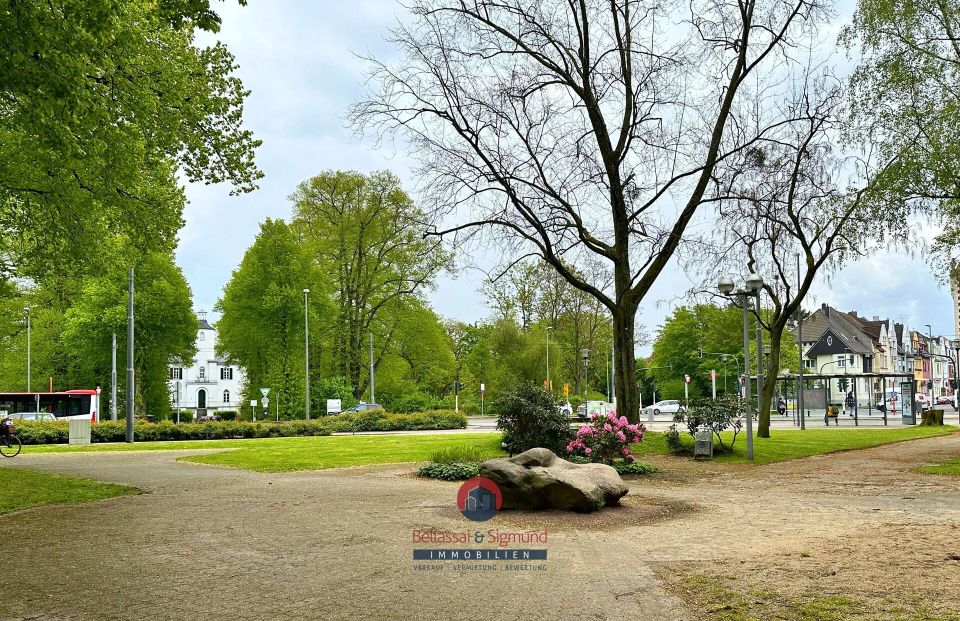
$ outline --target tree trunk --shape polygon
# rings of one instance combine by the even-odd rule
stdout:
[[[771,326],[769,334],[770,342],[770,356],[768,366],[765,370],[763,390],[761,394],[758,421],[757,437],[770,438],[770,415],[773,397],[775,390],[780,358],[781,342],[784,326],[776,323]]]
[[[636,360],[634,352],[635,342],[634,334],[636,309],[620,307],[613,314],[615,366],[614,364],[615,389],[617,404],[617,414],[626,416],[631,423],[636,423],[639,419],[639,403],[636,373]]]

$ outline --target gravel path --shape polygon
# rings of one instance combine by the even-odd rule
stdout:
[[[84,453],[25,455],[3,464],[136,485],[148,493],[79,505],[40,507],[0,517],[0,552],[8,561],[0,615],[14,619],[487,619],[695,619],[682,601],[669,594],[654,572],[660,564],[754,557],[808,549],[829,550],[831,541],[842,542],[865,533],[875,541],[929,528],[960,530],[960,480],[911,473],[915,466],[960,452],[960,434],[759,467],[706,464],[663,458],[666,473],[634,481],[623,508],[606,510],[594,516],[502,513],[481,527],[505,530],[548,529],[548,568],[543,572],[455,571],[452,565],[437,573],[413,570],[411,532],[416,528],[458,531],[477,528],[455,512],[456,483],[416,480],[409,464],[297,473],[269,474],[176,462],[185,452]]]

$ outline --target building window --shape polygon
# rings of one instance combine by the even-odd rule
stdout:
[[[170,367],[169,372],[170,370],[170,380],[182,380],[183,376],[183,369],[179,367]]]
[[[200,381],[204,381],[206,378],[205,367],[200,366],[199,370],[198,377]]]
[[[232,367],[225,367],[220,369],[220,380],[233,380],[233,371]]]
[[[842,368],[846,366],[846,356],[842,356],[837,358],[836,366],[839,368]]]
[[[804,367],[807,369],[814,369],[816,366],[816,360],[812,359],[804,359]]]
[[[201,330],[198,335],[198,340],[201,341],[205,340],[205,332],[202,330]]]
[[[223,395],[223,403],[228,404],[230,403],[230,395],[229,390],[224,390]]]

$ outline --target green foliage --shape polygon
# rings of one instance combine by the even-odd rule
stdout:
[[[559,403],[544,389],[531,383],[523,383],[497,400],[494,405],[494,411],[498,413],[498,428],[502,430],[505,449],[511,454],[519,453],[535,447],[547,448],[562,456],[567,443],[574,436],[566,417],[559,410]]]
[[[135,285],[134,306],[136,349],[135,365],[137,389],[137,413],[163,418],[169,413],[168,365],[171,360],[187,363],[194,355],[198,321],[192,310],[192,295],[182,271],[174,263],[172,255],[163,253],[148,253],[134,268]],[[117,261],[111,271],[100,278],[85,279],[85,283],[66,315],[62,337],[71,365],[69,386],[109,386],[111,363],[111,334],[117,334],[118,368],[126,367],[126,339],[128,274],[122,261]],[[117,377],[122,399],[126,399],[125,377]],[[123,246],[114,252],[124,252]]]
[[[454,462],[450,463],[432,463],[422,467],[418,471],[418,476],[451,481],[455,481],[466,480],[478,476],[480,467],[479,463],[463,463]]]
[[[325,325],[322,318],[329,313],[328,285],[290,226],[281,220],[267,219],[261,226],[260,232],[225,287],[223,295],[216,307],[222,314],[218,324],[218,352],[246,371],[247,384],[244,388],[243,404],[260,397],[259,387],[272,387],[274,398],[279,400],[280,417],[287,419],[302,417],[304,408],[304,364],[305,312],[309,312],[311,330],[322,333]],[[328,384],[319,387],[327,394],[338,393],[334,386]],[[311,403],[325,408],[322,401],[312,398]],[[303,289],[310,289],[310,295],[304,296]]]
[[[675,424],[671,424],[667,431],[664,432],[663,435],[667,448],[670,453],[680,453],[686,450],[681,439],[680,433]]]
[[[439,410],[406,414],[393,414],[380,410],[355,413],[346,413],[327,417],[323,419],[324,424],[334,432],[375,431],[425,430],[466,428],[467,421],[465,416],[451,411]]]
[[[456,445],[443,448],[430,454],[430,461],[443,464],[480,462],[488,457],[487,453],[482,447],[465,445]]]
[[[639,461],[632,461],[616,460],[612,465],[620,475],[642,475],[660,472],[659,468],[647,462]]]
[[[703,398],[692,400],[687,413],[675,415],[675,419],[685,420],[690,435],[694,436],[700,430],[710,431],[717,439],[720,451],[731,452],[737,436],[742,428],[745,414],[742,402],[738,398],[731,396],[726,396],[715,399]],[[725,436],[721,433],[729,430],[733,435],[729,441],[729,445],[725,444]]]
[[[195,45],[194,28],[215,28],[217,20],[206,1],[153,2],[144,0],[64,0],[53,4],[36,0],[19,0],[0,13],[0,96],[4,102],[0,121],[0,251],[6,258],[0,271],[12,268],[20,275],[41,279],[62,269],[64,256],[74,265],[95,270],[100,266],[99,242],[105,235],[126,234],[135,250],[172,252],[185,200],[175,178],[179,170],[187,180],[209,182],[229,181],[240,191],[252,190],[261,174],[254,164],[253,150],[260,144],[242,127],[243,101],[247,94],[235,73],[235,60],[221,43],[203,49]]]
[[[329,374],[346,378],[357,400],[368,390],[366,356],[369,334],[373,334],[375,367],[391,367],[386,377],[380,378],[378,387],[399,396],[402,388],[420,384],[434,389],[451,381],[452,358],[437,319],[418,297],[432,284],[437,273],[449,265],[450,256],[435,238],[425,236],[427,218],[401,188],[397,177],[385,170],[368,175],[344,171],[325,171],[300,184],[291,197],[295,204],[293,227],[297,230],[304,249],[332,280],[329,298],[332,308],[327,365]]]
[[[665,321],[654,342],[652,355],[648,367],[659,367],[646,372],[657,389],[658,399],[682,399],[684,395],[683,375],[690,375],[689,394],[691,398],[711,395],[710,369],[717,370],[717,394],[724,394],[724,383],[727,393],[737,394],[738,368],[743,372],[742,309],[732,305],[722,307],[710,304],[700,304],[690,307],[679,307]],[[799,351],[794,338],[789,331],[785,331],[781,344],[780,359],[784,368],[797,368]],[[752,373],[756,373],[756,351],[752,348],[748,367]],[[764,342],[770,343],[769,333],[764,332]],[[764,313],[769,317],[769,310],[765,308]],[[698,351],[706,352],[698,358]]]

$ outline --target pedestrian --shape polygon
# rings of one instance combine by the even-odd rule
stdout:
[[[786,416],[787,406],[786,401],[782,395],[778,400],[777,409],[778,412],[781,417]]]
[[[853,417],[856,401],[852,391],[850,391],[846,396],[845,403],[846,407],[849,412],[849,416]]]

